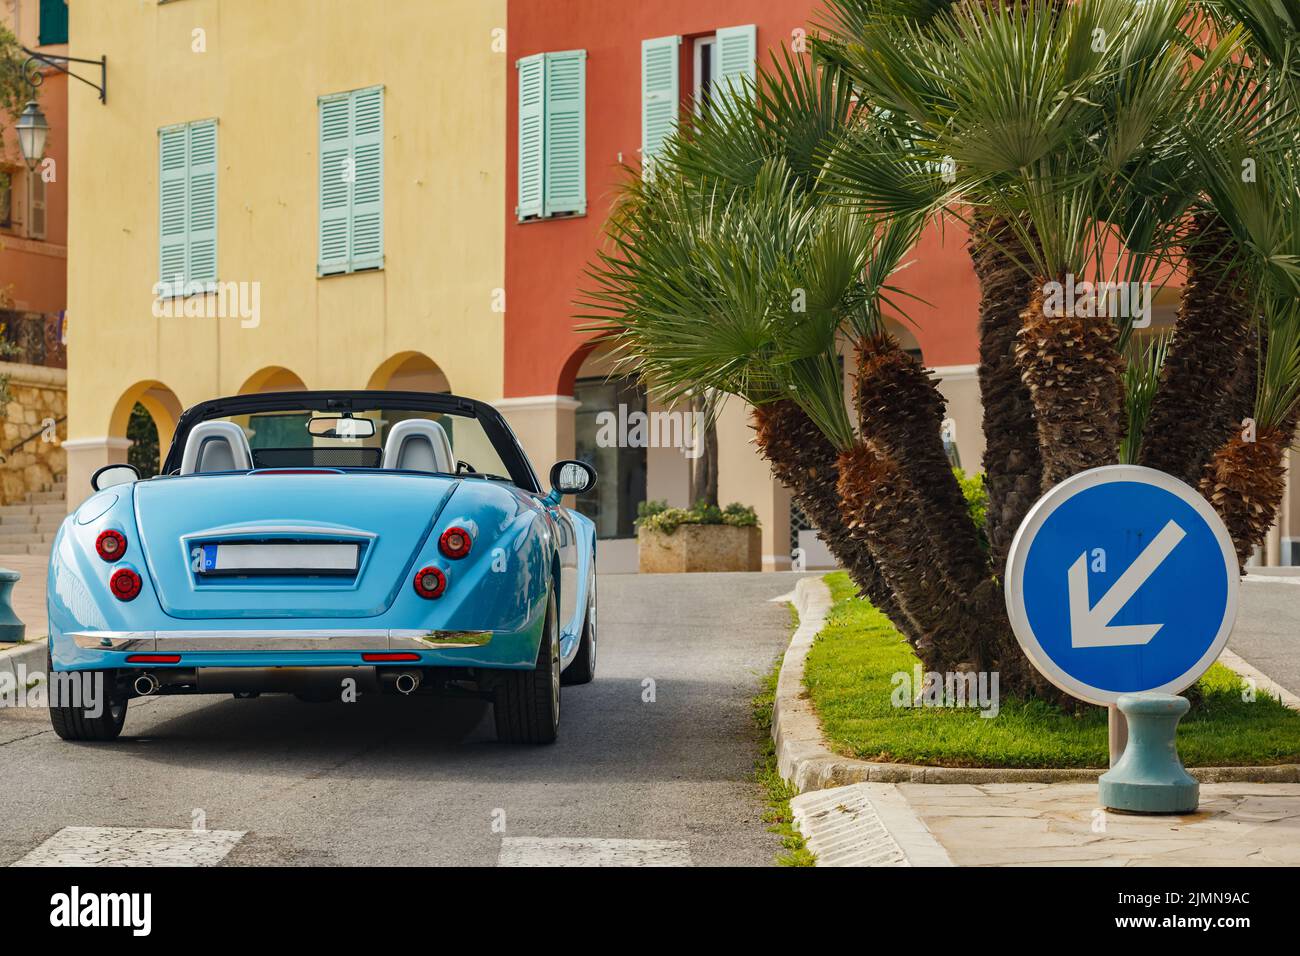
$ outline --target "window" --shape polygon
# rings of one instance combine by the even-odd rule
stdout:
[[[164,297],[194,294],[217,280],[217,121],[211,119],[165,127],[159,130],[159,280]]]
[[[711,105],[713,89],[716,78],[716,36],[700,37],[694,41],[694,93],[693,98],[694,108],[697,116],[707,116]]]
[[[29,238],[44,240],[46,236],[47,221],[46,208],[47,185],[39,169],[28,173],[27,179],[28,185],[27,193],[28,203],[27,234]]]
[[[377,86],[318,98],[319,132],[319,199],[318,276],[341,274],[383,268],[383,242],[383,86]]]
[[[40,0],[39,9],[39,28],[38,45],[42,46],[60,44],[66,44],[68,40],[68,11],[67,0]]]
[[[0,169],[0,228],[7,229],[12,228],[13,186],[13,174]]]
[[[651,175],[655,160],[677,128],[680,108],[681,68],[679,53],[682,36],[666,36],[642,41],[642,165],[644,174]],[[742,90],[746,79],[753,80],[756,74],[757,33],[754,24],[718,29],[715,35],[696,38],[693,42],[694,98],[696,111],[704,116],[716,96],[729,91]]]
[[[585,50],[536,54],[517,61],[519,90],[518,161],[518,205],[516,210],[519,221],[586,213],[585,152]]]

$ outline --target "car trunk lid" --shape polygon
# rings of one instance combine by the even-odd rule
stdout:
[[[257,470],[246,474],[170,477],[135,484],[136,517],[146,564],[166,614],[179,618],[369,617],[384,613],[413,572],[413,564],[457,482],[445,476],[384,473],[351,473],[326,469]]]

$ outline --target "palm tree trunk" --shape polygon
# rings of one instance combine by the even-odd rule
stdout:
[[[1232,389],[1251,328],[1251,310],[1241,276],[1233,261],[1237,247],[1227,226],[1213,213],[1200,213],[1194,219],[1195,239],[1189,244],[1186,257],[1189,278],[1182,296],[1178,319],[1143,435],[1139,463],[1169,473],[1195,487],[1208,463],[1235,425],[1233,402],[1207,401],[1206,395],[1219,395]]]
[[[919,638],[916,625],[900,607],[862,537],[852,534],[842,521],[837,487],[838,475],[837,451],[826,436],[793,401],[784,400],[753,408],[751,414],[760,453],[770,462],[775,478],[790,489],[800,506],[816,526],[820,536],[838,562],[845,568],[863,595],[889,618],[912,644]]]
[[[993,576],[940,437],[945,404],[934,381],[916,359],[901,350],[891,338],[879,337],[860,347],[856,399],[864,445],[842,456],[840,488],[844,509],[864,531],[878,563],[905,611],[916,621],[923,634],[917,652],[932,670],[946,671],[972,667],[999,672],[1000,686],[1009,693],[1069,703],[1029,662],[1011,631],[1001,587]]]
[[[904,612],[915,623],[916,633],[911,642],[925,669],[942,673],[970,668],[987,669],[975,619],[945,573],[931,542],[935,540],[920,518],[922,501],[906,480],[897,462],[863,443],[840,454],[838,492],[847,527],[867,543],[883,577]]]
[[[970,518],[962,491],[942,443],[942,431],[946,404],[935,381],[917,359],[902,350],[891,336],[881,335],[865,341],[859,347],[855,399],[863,441],[882,459],[894,462],[918,500],[918,518],[937,548],[943,573],[962,596],[969,596],[989,578],[989,566],[979,541],[978,530]]]
[[[1026,513],[1041,493],[1042,467],[1031,395],[1016,363],[1015,348],[1022,320],[1032,298],[1033,281],[1014,256],[1023,250],[1013,230],[1003,221],[976,214],[968,250],[980,283],[979,326],[979,381],[983,414],[983,433],[986,445],[983,462],[988,500],[985,529],[993,573],[1002,576],[1010,544]]]
[[[1016,356],[1031,397],[1043,463],[1042,488],[1044,492],[1074,474],[1095,467],[1116,463],[1126,427],[1123,391],[1122,360],[1118,350],[1118,331],[1109,317],[1072,315],[1071,302],[1058,309],[1048,301],[1045,280],[1036,282],[1016,348]]]
[[[1261,357],[1266,353],[1267,333],[1261,324],[1252,321],[1248,327],[1243,347],[1239,356],[1236,370],[1228,392],[1226,428],[1220,438],[1225,441],[1245,427],[1247,420],[1253,416],[1258,388]]]
[[[1250,442],[1239,432],[1215,451],[1200,483],[1200,491],[1209,500],[1224,522],[1232,538],[1243,573],[1247,562],[1255,548],[1263,544],[1273,524],[1286,489],[1286,454],[1293,439],[1300,410],[1296,410],[1279,428],[1258,432]]]

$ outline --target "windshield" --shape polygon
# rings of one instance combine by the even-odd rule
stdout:
[[[254,468],[286,468],[319,467],[353,469],[389,469],[479,476],[509,480],[509,473],[480,422],[474,417],[433,411],[375,407],[339,413],[289,409],[220,417],[207,420],[232,422],[239,426],[247,438]]]

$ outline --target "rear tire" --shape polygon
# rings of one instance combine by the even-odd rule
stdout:
[[[47,669],[48,689],[51,695],[50,718],[53,729],[60,738],[71,741],[108,741],[118,738],[124,725],[129,697],[118,687],[116,672],[112,670],[80,672],[76,673],[89,675],[90,686],[100,685],[106,698],[98,709],[98,716],[92,716],[93,708],[83,705],[66,705],[54,706],[54,673],[47,656]]]
[[[596,645],[597,601],[595,577],[593,576],[587,612],[585,616],[578,652],[563,673],[561,679],[563,685],[579,685],[589,683],[594,679],[596,671]]]
[[[509,743],[550,744],[557,739],[560,709],[560,664],[556,600],[553,590],[548,599],[544,628],[535,667],[528,671],[498,671],[493,692],[494,715],[498,738]]]

